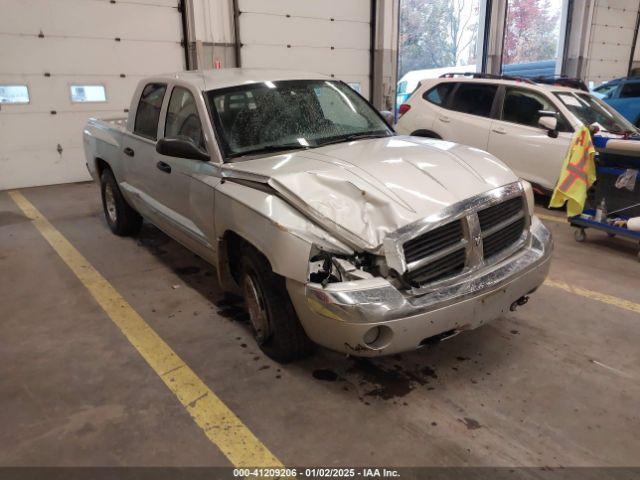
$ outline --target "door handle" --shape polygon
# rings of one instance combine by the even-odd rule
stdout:
[[[494,132],[494,133],[503,135],[507,133],[505,129],[501,128],[495,128],[491,130]]]
[[[171,173],[171,169],[172,170],[170,165],[162,161],[159,161],[156,166],[157,166],[158,169],[166,173]]]
[[[128,156],[133,157],[135,154],[134,150],[128,147],[127,147],[122,151]]]
[[[450,118],[445,116],[440,116],[439,119],[441,122],[446,123],[450,123]]]

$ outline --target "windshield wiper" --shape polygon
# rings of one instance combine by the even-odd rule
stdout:
[[[265,153],[279,152],[280,151],[302,149],[308,149],[309,146],[302,145],[298,143],[292,143],[290,144],[284,144],[268,145],[258,148],[250,150],[239,152],[233,153],[228,156],[230,158],[235,158],[243,156]]]
[[[382,138],[387,137],[392,135],[386,132],[382,133],[370,132],[363,132],[361,133],[356,133],[342,136],[335,138],[331,138],[327,140],[321,141],[323,140],[317,141],[317,145],[321,146],[338,143],[370,138]]]

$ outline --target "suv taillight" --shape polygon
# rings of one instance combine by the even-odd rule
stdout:
[[[400,105],[398,110],[399,116],[401,116],[403,115],[411,109],[411,105],[404,103]]]

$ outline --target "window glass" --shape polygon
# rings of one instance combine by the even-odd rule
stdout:
[[[336,125],[343,125],[349,128],[358,129],[365,129],[367,126],[367,118],[359,112],[355,110],[353,104],[345,95],[342,91],[334,87],[329,83],[329,89],[326,84],[321,84],[314,86],[313,91],[322,111],[317,113],[326,119]],[[309,100],[313,100],[312,96]]]
[[[446,72],[477,72],[481,63],[481,40],[484,36],[482,19],[485,2],[478,0],[400,0],[398,79],[406,85],[400,93],[413,93],[419,79],[436,78]]]
[[[434,87],[423,94],[423,98],[428,101],[437,105],[441,105],[441,106],[445,103],[448,96],[453,89],[456,84],[453,82],[449,82],[445,83],[442,83]]]
[[[227,157],[240,157],[244,155],[298,148],[312,148],[330,143],[349,141],[359,136],[390,136],[392,132],[376,111],[351,88],[342,82],[315,80],[294,80],[248,84],[231,88],[207,91],[205,96],[209,105],[212,117]]]
[[[620,98],[624,98],[639,97],[640,95],[640,82],[630,82],[624,84],[621,89],[620,94]]]
[[[615,83],[613,84],[605,84],[600,86],[595,89],[593,93],[599,98],[609,98],[609,96],[613,94],[618,85],[619,84]]]
[[[623,117],[613,109],[593,95],[586,94],[577,94],[566,92],[553,92],[572,113],[583,123],[588,126],[596,124],[603,130],[613,133],[625,133],[627,132],[636,133],[637,129]]]
[[[24,104],[29,103],[30,99],[29,96],[28,87],[25,85],[0,85],[0,104]]]
[[[194,97],[188,90],[180,87],[175,87],[172,92],[171,97],[169,101],[165,126],[165,138],[186,140],[191,142],[200,148],[205,149],[204,140],[201,122],[198,115]]]
[[[104,85],[72,85],[70,88],[72,102],[76,103],[89,102],[106,102],[106,93]]]
[[[166,89],[166,84],[159,84],[154,83],[145,85],[137,108],[134,129],[134,133],[155,140],[157,137],[157,129],[162,103]]]
[[[454,94],[450,108],[460,112],[480,116],[489,117],[490,115],[493,102],[497,89],[496,85],[481,84],[472,82],[460,83]]]
[[[568,123],[555,106],[546,96],[527,89],[508,88],[505,95],[502,111],[501,119],[505,121],[534,127],[538,127],[538,120],[545,112],[555,113],[558,120],[558,131],[569,131],[569,127]]]
[[[557,65],[562,61],[560,47],[563,0],[507,0],[507,12],[505,22],[502,57],[503,61],[502,73],[507,75],[529,77],[555,75]]]

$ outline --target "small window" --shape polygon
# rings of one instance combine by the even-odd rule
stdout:
[[[165,138],[186,140],[191,142],[203,150],[207,148],[205,148],[201,122],[198,115],[194,97],[188,90],[180,87],[175,87],[172,92],[167,111],[167,115],[165,125]]]
[[[134,133],[155,140],[157,139],[157,131],[161,108],[166,88],[165,84],[152,83],[145,86],[142,92],[136,113],[134,128]]]
[[[619,95],[621,99],[622,98],[640,97],[640,82],[631,82],[623,85]]]
[[[431,103],[442,106],[446,103],[447,98],[455,86],[455,82],[448,82],[446,83],[442,83],[432,88],[423,94],[423,98]]]
[[[26,104],[30,101],[28,89],[27,85],[0,85],[0,104]]]
[[[72,102],[76,103],[95,102],[106,102],[106,93],[104,85],[72,85],[70,88]]]
[[[454,95],[450,109],[468,114],[486,117],[490,116],[494,98],[497,90],[497,85],[470,83],[460,83]]]

